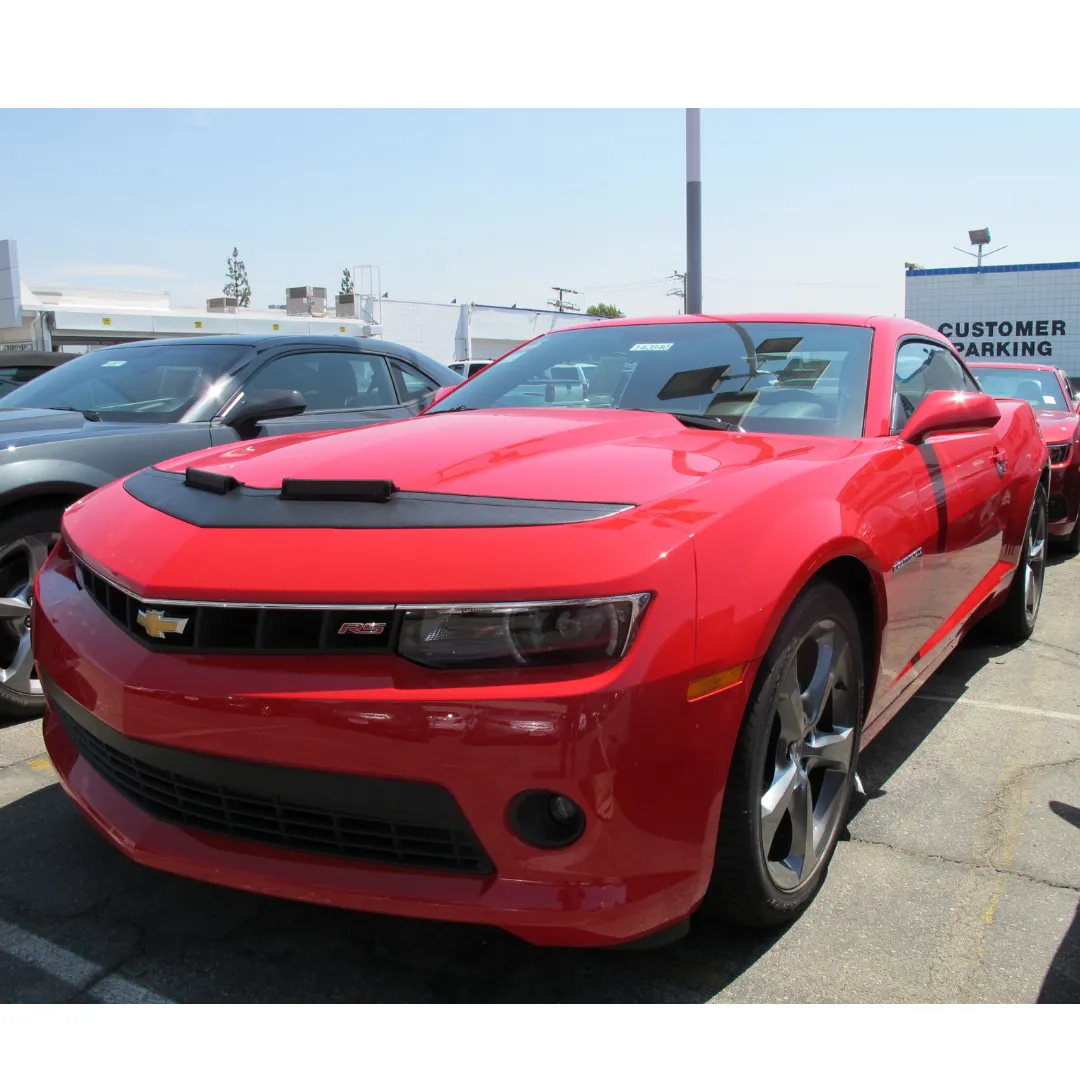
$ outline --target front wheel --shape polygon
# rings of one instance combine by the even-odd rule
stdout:
[[[58,537],[62,508],[43,508],[14,516],[0,527],[0,721],[22,720],[40,716],[44,707],[44,697],[36,669],[30,639],[30,609],[35,578]]]
[[[846,818],[855,776],[864,701],[864,670],[861,633],[856,615],[843,590],[829,582],[817,582],[803,593],[786,616],[764,660],[734,751],[721,812],[714,869],[703,907],[731,923],[760,927],[776,926],[796,918],[819,890]]]

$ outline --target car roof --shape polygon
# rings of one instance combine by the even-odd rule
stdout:
[[[1008,364],[1010,363],[987,362],[985,363],[974,361],[968,367],[983,369],[1014,369],[1021,368],[1039,371],[1056,372],[1061,370],[1053,365],[1017,363]]]
[[[945,340],[939,332],[924,324],[905,318],[846,313],[798,313],[759,312],[749,313],[651,316],[616,319],[607,319],[558,328],[556,333],[574,329],[589,329],[607,326],[626,326],[692,323],[728,322],[747,323],[793,323],[861,326],[893,330],[900,334],[912,334]]]
[[[168,347],[195,344],[234,345],[258,348],[272,345],[353,344],[361,340],[354,337],[332,337],[328,335],[234,334],[236,335],[210,335],[194,337],[162,338],[119,343],[106,347],[112,349],[125,349],[149,346]],[[377,339],[379,345],[395,343],[384,343],[381,339]],[[361,339],[365,341],[372,341],[376,339]]]
[[[0,352],[0,368],[15,367],[54,367],[74,358],[80,354],[72,353],[32,350],[34,351],[11,351],[5,350]]]

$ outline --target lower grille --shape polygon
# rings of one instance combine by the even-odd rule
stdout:
[[[175,750],[128,738],[109,728],[107,743],[58,705],[55,691],[48,696],[64,728],[84,759],[111,785],[152,816],[175,825],[296,851],[408,867],[487,875],[495,869],[449,792],[435,785],[267,766]],[[369,805],[366,812],[271,794],[265,788],[289,786],[344,789]],[[247,788],[226,786],[216,780],[233,769],[248,780]],[[410,802],[423,804],[407,819],[400,808]],[[88,715],[86,720],[104,734],[106,726]],[[218,774],[210,779],[191,774],[198,770]],[[382,813],[371,803],[384,802]]]
[[[1059,495],[1052,495],[1049,500],[1047,513],[1049,521],[1058,521],[1066,518],[1067,514],[1067,507],[1064,497]]]

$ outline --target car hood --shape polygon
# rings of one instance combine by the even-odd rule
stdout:
[[[0,397],[0,442],[6,448],[10,448],[54,441],[122,434],[147,429],[147,424],[114,423],[87,420],[81,413],[62,410],[38,409],[4,409]]]
[[[73,506],[65,517],[65,533],[74,551],[94,568],[138,596],[214,601],[331,603],[412,602],[605,595],[655,589],[673,595],[694,578],[693,537],[704,521],[777,483],[788,493],[808,488],[802,478],[829,462],[849,471],[842,458],[873,450],[862,440],[691,429],[665,413],[536,408],[436,414],[345,432],[305,434],[250,442],[178,457],[97,491]],[[391,480],[402,492],[387,503],[300,501],[271,497],[284,480]],[[187,467],[231,475],[248,487],[219,494],[182,483]],[[455,503],[453,522],[422,517]]]
[[[1035,410],[1046,443],[1056,443],[1072,441],[1079,418],[1077,414],[1056,410]]]
[[[174,459],[158,467],[172,472],[191,467],[229,474],[252,488],[280,488],[283,479],[375,479],[392,481],[401,491],[543,500],[644,504],[692,487],[721,470],[741,470],[779,457],[812,453],[824,443],[846,441],[687,428],[667,413],[536,408],[436,414],[347,432],[305,434],[252,442]]]

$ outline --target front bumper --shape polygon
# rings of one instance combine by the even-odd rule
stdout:
[[[188,656],[150,652],[111,621],[54,558],[38,578],[34,620],[35,649],[47,689],[45,742],[67,792],[84,815],[118,848],[140,863],[201,880],[280,897],[381,913],[497,925],[535,944],[582,946],[613,944],[648,935],[684,918],[698,906],[710,877],[722,791],[745,700],[745,683],[690,704],[686,699],[694,622],[672,614],[688,598],[673,596],[650,612],[629,655],[615,667],[573,679],[552,671],[529,681],[474,673],[418,689],[413,666],[397,658]],[[165,820],[106,779],[68,733],[72,717],[104,725],[130,744],[171,750],[223,762],[293,769],[326,776],[328,786],[344,777],[420,782],[448,791],[491,864],[490,872],[464,872],[387,864],[262,843]],[[533,789],[555,790],[575,800],[586,813],[585,834],[567,849],[547,850],[527,845],[509,827],[506,808],[518,793]]]

